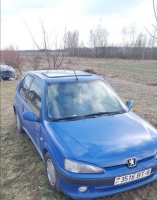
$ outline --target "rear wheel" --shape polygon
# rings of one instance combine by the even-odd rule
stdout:
[[[45,158],[45,168],[46,176],[48,183],[52,190],[59,192],[60,190],[58,178],[56,172],[55,167],[53,163],[52,159],[49,154],[50,153],[46,153]]]
[[[19,133],[23,133],[23,130],[21,126],[20,120],[18,115],[16,111],[15,113],[16,125],[17,132]]]

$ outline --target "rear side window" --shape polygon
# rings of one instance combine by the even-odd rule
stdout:
[[[23,81],[21,85],[20,92],[21,97],[25,100],[26,100],[26,96],[29,88],[33,79],[33,77],[29,75],[26,75],[26,76]]]
[[[32,83],[28,94],[27,103],[28,106],[34,114],[38,117],[40,116],[41,107],[41,103],[42,89],[42,82],[39,80],[35,78]]]

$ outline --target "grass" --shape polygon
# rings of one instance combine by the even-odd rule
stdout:
[[[45,177],[44,166],[34,146],[26,134],[17,134],[15,126],[15,120],[12,105],[16,86],[19,80],[9,82],[11,81],[6,81],[0,82],[1,88],[1,142],[1,163],[0,167],[1,173],[1,189],[0,200],[51,200],[67,200],[71,199],[62,193],[56,193],[51,190],[47,184]],[[125,101],[129,99],[134,99],[134,104],[133,111],[143,117],[157,128],[157,86],[152,84],[157,82],[157,61],[131,61],[123,60],[87,59],[67,58],[72,60],[73,65],[64,65],[64,68],[87,69],[92,69],[106,78],[106,79],[122,98]],[[97,198],[96,200],[150,200],[157,200],[157,180],[142,187],[118,194],[107,197]]]

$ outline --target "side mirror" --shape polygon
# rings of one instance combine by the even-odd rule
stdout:
[[[30,121],[37,122],[39,121],[38,117],[36,117],[33,113],[29,112],[24,112],[23,115],[23,119]]]
[[[126,102],[126,106],[130,109],[131,109],[133,105],[133,101],[131,100],[130,100]]]

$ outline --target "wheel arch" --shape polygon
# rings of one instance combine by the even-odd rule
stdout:
[[[58,164],[57,158],[56,158],[55,154],[51,148],[47,143],[44,143],[44,146],[42,151],[43,159],[44,164],[45,162],[45,157],[46,153],[49,153],[53,161],[55,166],[59,165]]]
[[[15,102],[13,105],[13,110],[15,115],[17,111],[15,110],[17,110],[16,107]]]

